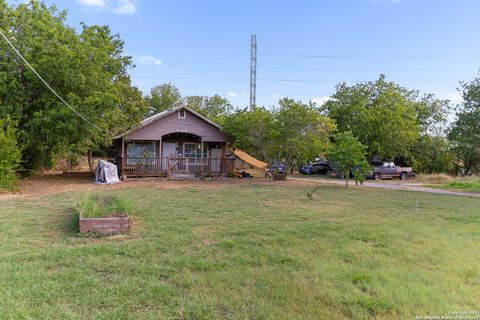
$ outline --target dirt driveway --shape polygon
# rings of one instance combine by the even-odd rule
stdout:
[[[275,182],[271,180],[259,179],[215,179],[204,181],[191,180],[185,181],[172,181],[165,178],[131,179],[127,181],[112,185],[98,185],[94,183],[94,178],[90,173],[84,172],[79,172],[66,175],[59,172],[50,172],[43,175],[20,180],[20,188],[21,192],[13,194],[0,191],[0,200],[16,198],[33,198],[65,192],[80,191],[109,190],[131,188],[142,188],[177,189],[194,187],[217,189],[215,188],[236,187],[245,184],[269,184],[276,185],[284,183],[293,183],[291,182]],[[305,182],[294,182],[301,185]]]
[[[300,176],[288,177],[288,181],[275,181],[263,179],[217,179],[206,181],[171,181],[165,178],[137,179],[132,179],[126,182],[112,185],[98,185],[93,182],[94,178],[91,174],[85,172],[75,173],[69,175],[65,175],[60,172],[50,172],[43,175],[21,180],[20,185],[21,192],[13,194],[0,192],[0,200],[16,198],[37,198],[43,196],[66,192],[81,191],[109,190],[131,188],[147,188],[170,189],[192,188],[192,187],[216,189],[216,188],[235,187],[246,184],[254,184],[277,185],[283,184],[294,185],[302,185],[314,183],[323,183],[340,185],[344,185],[344,181],[340,180],[320,177],[306,177]],[[463,196],[480,197],[480,193],[467,192],[435,189],[409,183],[404,183],[400,181],[378,182],[367,181],[363,186],[374,188],[416,191]]]
[[[457,191],[440,189],[436,189],[419,185],[409,182],[403,182],[399,180],[386,182],[388,181],[381,182],[365,181],[363,186],[373,188],[385,189],[394,190],[402,190],[423,192],[461,196],[476,197],[480,197],[480,193],[461,191]],[[345,185],[345,181],[343,180],[334,179],[321,177],[311,177],[305,178],[300,176],[298,177],[288,177],[288,180],[295,181],[305,181],[317,183],[321,183],[341,185]],[[353,182],[353,185],[355,185],[355,181],[350,181],[349,184]]]

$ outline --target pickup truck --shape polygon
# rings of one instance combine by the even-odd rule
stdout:
[[[415,175],[413,172],[411,167],[404,167],[396,166],[394,162],[384,162],[376,162],[372,163],[374,169],[371,174],[371,178],[378,180],[392,178],[398,178],[405,181],[408,177],[414,177]]]

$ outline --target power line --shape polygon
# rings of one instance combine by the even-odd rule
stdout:
[[[290,93],[280,92],[282,93],[274,92],[265,92],[261,91],[263,92],[257,92],[258,95],[269,95],[288,96],[299,96],[306,97],[325,96],[330,96],[331,94],[332,93],[328,94],[313,93],[309,94],[305,93]]]
[[[306,67],[284,66],[258,66],[258,68],[265,69],[277,69],[310,70],[435,70],[452,69],[456,69],[453,67]]]
[[[16,48],[9,40],[4,34],[0,29],[0,31],[1,35],[16,53],[32,71],[45,85],[50,91],[54,93],[54,95],[58,97],[64,104],[78,116],[86,122],[95,128],[100,131],[105,131],[99,127],[87,119],[87,118],[77,111],[71,106],[52,88],[37,72],[21,54]]]
[[[243,58],[247,56],[248,55],[235,55],[237,56],[233,56],[216,58],[209,59],[195,60],[184,62],[172,63],[166,64],[162,64],[162,66],[172,66],[183,65],[200,63],[205,62],[223,61],[228,60],[234,60],[239,58]]]
[[[280,54],[262,53],[257,54],[263,56],[283,57],[298,58],[309,58],[332,59],[391,59],[428,59],[461,59],[470,58],[475,59],[478,57],[472,56],[439,56],[417,55],[409,55],[387,56],[361,56],[339,55],[325,55],[303,54]]]
[[[147,78],[163,77],[168,76],[176,76],[191,75],[204,74],[219,73],[231,71],[241,70],[245,70],[247,68],[245,67],[237,67],[239,68],[234,68],[218,70],[203,71],[197,72],[180,73],[160,74],[148,76],[137,77],[135,77],[140,79]]]
[[[316,58],[335,59],[352,59],[356,57],[351,56],[331,55],[312,55],[292,54],[269,54],[259,53],[260,56],[267,56],[286,57],[292,57],[311,58]]]
[[[210,85],[214,85],[228,83],[235,83],[246,82],[249,80],[243,79],[241,80],[223,81],[209,82],[195,83],[179,84],[175,84],[180,87],[187,86],[197,86]]]
[[[336,80],[314,79],[284,79],[264,78],[260,78],[257,80],[263,81],[284,82],[318,82],[339,83],[347,82],[350,83],[364,83],[373,81],[371,80]],[[395,80],[398,82],[450,82],[455,80],[440,80],[436,79],[434,80]]]

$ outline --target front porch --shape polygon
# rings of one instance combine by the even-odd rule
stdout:
[[[120,174],[124,179],[128,177],[160,177],[164,176],[171,178],[194,178],[195,176],[206,175],[218,176],[223,175],[234,169],[234,159],[227,159],[225,151],[226,147],[226,142],[205,141],[203,137],[188,133],[180,133],[176,132],[163,135],[159,140],[135,140],[123,141],[119,147],[119,151],[120,159],[118,159]]]
[[[123,179],[130,177],[167,177],[171,179],[182,178],[193,178],[197,176],[206,176],[204,175],[218,176],[225,175],[234,169],[234,159],[222,158],[169,157],[156,157],[152,158],[144,157],[121,157],[120,173]]]

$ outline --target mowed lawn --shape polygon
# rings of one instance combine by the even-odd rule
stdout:
[[[73,203],[82,193],[71,192],[36,198],[0,200],[0,318],[65,319],[394,319],[428,315],[446,315],[452,311],[478,310],[480,305],[480,199],[422,193],[361,188],[346,190],[339,186],[326,186],[317,192],[313,201],[307,199],[306,192],[312,186],[282,182],[271,184],[252,182],[223,188],[211,182],[181,189],[135,188],[108,190],[106,194],[121,194],[131,201],[136,210],[131,213],[133,224],[130,235],[105,238],[80,236],[72,231],[71,216]]]

